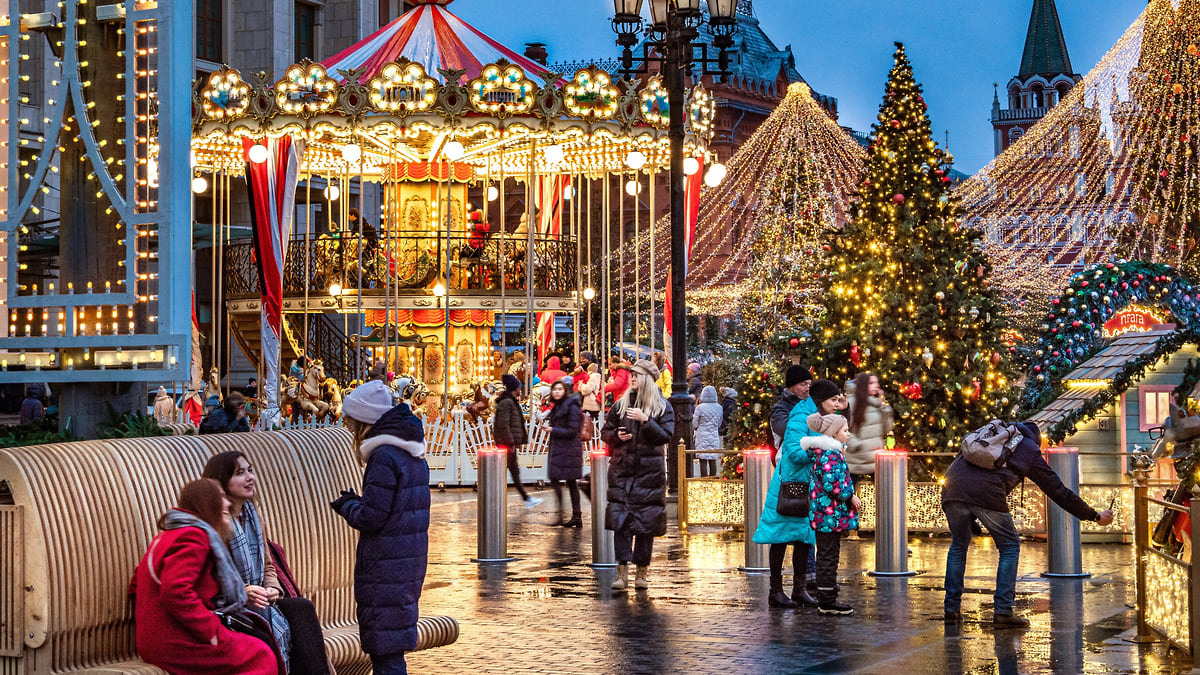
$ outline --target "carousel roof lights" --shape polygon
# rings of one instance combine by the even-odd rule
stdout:
[[[465,148],[461,142],[457,140],[451,140],[443,147],[443,154],[449,161],[456,162],[464,158],[465,152]]]
[[[700,165],[698,160],[694,157],[689,156],[684,159],[683,168],[684,174],[688,176],[694,175],[696,173],[700,170]]]
[[[257,144],[250,147],[247,154],[250,162],[257,164],[261,164],[265,162],[269,159],[269,150],[263,145]]]
[[[645,154],[639,150],[633,150],[628,153],[625,158],[625,163],[628,168],[636,171],[641,169],[647,164],[647,158]]]

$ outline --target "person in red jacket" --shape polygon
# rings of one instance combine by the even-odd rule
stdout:
[[[604,389],[604,395],[612,394],[612,401],[620,400],[629,386],[630,374],[628,365],[623,362],[618,355],[610,356],[609,371],[609,380]]]
[[[272,647],[257,638],[230,630],[216,613],[237,614],[247,603],[245,586],[225,544],[231,525],[228,501],[217,481],[201,479],[187,484],[180,492],[178,508],[169,510],[159,521],[160,533],[152,542],[138,567],[134,581],[137,654],[146,662],[177,675],[277,675],[282,672]]]
[[[559,356],[552,356],[547,359],[545,368],[539,374],[540,381],[548,386],[557,382],[568,374],[561,368]]]

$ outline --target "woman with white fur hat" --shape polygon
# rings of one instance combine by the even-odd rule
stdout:
[[[332,508],[360,533],[355,565],[355,593],[362,648],[370,657],[376,675],[402,675],[407,673],[404,653],[417,647],[418,604],[427,567],[430,506],[429,469],[426,461],[423,425],[404,400],[393,407],[393,393],[387,385],[377,380],[363,383],[347,396],[342,406],[347,426],[354,435],[358,453],[366,465],[361,498],[350,489],[330,504]]]

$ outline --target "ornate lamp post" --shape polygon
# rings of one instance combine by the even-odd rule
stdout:
[[[697,67],[700,74],[724,77],[728,70],[728,49],[733,46],[732,36],[736,29],[735,12],[738,0],[708,0],[710,31],[714,37],[711,45],[720,51],[715,59],[709,57],[707,43],[694,43],[704,18],[700,8],[701,0],[650,0],[651,23],[640,54],[635,58],[633,51],[643,24],[641,14],[642,0],[614,0],[613,30],[619,35],[615,43],[623,48],[621,69],[626,76],[648,72],[650,64],[657,63],[668,95],[670,156],[671,272],[672,339],[671,360],[674,367],[671,401],[675,415],[675,436],[668,454],[668,485],[677,486],[676,447],[680,438],[690,439],[693,402],[687,392],[686,375],[686,308],[685,301],[686,241],[683,148],[685,134],[684,115],[684,70]]]

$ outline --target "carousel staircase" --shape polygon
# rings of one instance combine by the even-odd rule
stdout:
[[[255,368],[259,367],[262,352],[260,320],[260,315],[256,313],[229,313],[228,320],[233,336],[246,358]],[[292,330],[287,321],[284,321],[280,350],[280,360],[284,368],[300,355],[301,349]]]
[[[340,383],[349,383],[370,370],[370,356],[363,350],[355,350],[350,347],[347,336],[340,325],[328,315],[321,313],[308,314],[307,356],[321,360],[327,376],[332,377]],[[259,315],[252,313],[230,314],[230,326],[237,342],[250,363],[257,366],[262,355]],[[292,361],[305,351],[305,317],[301,314],[289,313],[284,315],[283,334],[281,341],[281,371],[285,372]]]

